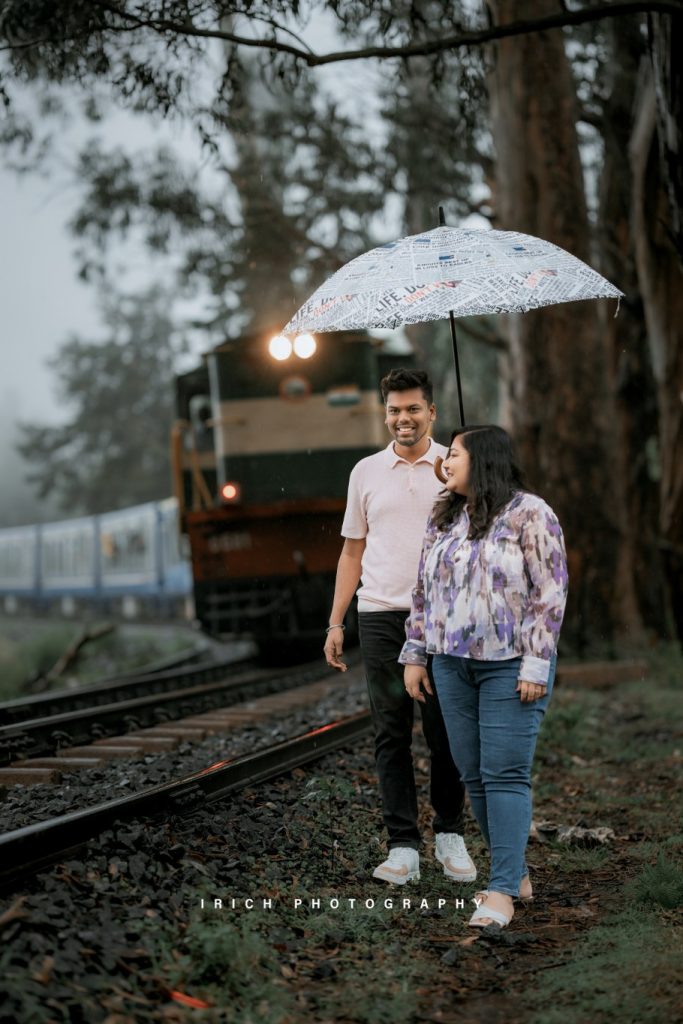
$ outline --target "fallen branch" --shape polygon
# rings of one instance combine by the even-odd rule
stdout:
[[[116,628],[115,624],[108,623],[97,627],[88,627],[69,645],[50,670],[35,677],[30,683],[30,691],[34,693],[42,692],[48,689],[52,683],[61,677],[65,672],[78,658],[83,647],[89,643],[113,632]]]

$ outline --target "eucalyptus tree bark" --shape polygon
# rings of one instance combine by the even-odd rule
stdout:
[[[624,483],[627,520],[628,547],[632,552],[638,604],[645,625],[657,635],[672,631],[671,602],[659,544],[658,411],[657,391],[648,348],[648,339],[636,265],[632,209],[633,182],[629,161],[623,158],[629,148],[636,100],[646,46],[638,19],[617,19],[605,25],[604,32],[609,54],[601,128],[603,151],[598,198],[597,239],[600,271],[625,292],[618,318],[607,318],[605,333],[619,429],[618,472]]]
[[[511,423],[530,482],[556,509],[565,530],[570,574],[570,592],[563,638],[578,651],[610,643],[625,632],[637,633],[641,627],[634,590],[629,540],[625,525],[623,485],[619,475],[614,402],[610,391],[605,323],[614,310],[596,302],[581,302],[546,308],[509,319]],[[498,227],[522,231],[545,238],[590,263],[590,233],[576,129],[576,95],[561,31],[553,30],[522,38],[500,40],[491,53],[490,88],[494,142],[497,154],[496,191]],[[495,24],[550,15],[559,9],[554,0],[492,0],[489,5]]]
[[[661,158],[665,150],[657,136],[657,98],[649,68],[641,83],[629,152],[632,174],[632,216],[636,245],[636,262],[640,292],[642,297],[651,363],[657,388],[659,426],[660,498],[659,535],[671,596],[671,604],[679,636],[683,637],[683,348],[681,330],[683,319],[683,279],[676,243],[676,222],[671,219],[671,189],[666,187],[668,168]]]

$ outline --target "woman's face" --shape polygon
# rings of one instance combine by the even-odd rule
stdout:
[[[454,493],[466,496],[468,495],[470,456],[462,442],[461,437],[457,436],[453,440],[447,456],[443,463],[443,472],[447,478],[446,489]]]

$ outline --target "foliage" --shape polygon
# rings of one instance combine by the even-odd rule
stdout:
[[[569,961],[553,970],[538,972],[534,985],[529,987],[526,1002],[532,1013],[524,1017],[531,1024],[563,1024],[568,1020],[590,1020],[599,1024],[617,1024],[626,1020],[655,1024],[669,1019],[680,983],[680,971],[672,954],[675,942],[674,928],[658,920],[656,914],[626,908],[590,930],[574,947]]]
[[[645,866],[638,877],[632,882],[632,890],[638,903],[649,906],[657,906],[667,909],[675,909],[683,906],[683,876],[682,865],[667,858],[664,854],[660,853],[655,864]]]
[[[206,294],[208,310],[202,324],[215,332],[240,329],[256,319],[279,323],[288,318],[308,289],[369,243],[371,216],[384,206],[385,198],[375,172],[376,158],[373,145],[331,99],[319,96],[310,81],[301,80],[293,91],[264,91],[252,68],[243,66],[239,97],[225,110],[220,102],[212,115],[225,136],[230,132],[231,152],[217,150],[212,161],[210,181],[188,160],[183,167],[177,156],[164,149],[135,158],[119,150],[112,152],[92,143],[81,156],[77,174],[85,195],[71,226],[79,241],[80,270],[86,278],[102,272],[114,241],[137,234],[155,257],[172,255],[178,288],[186,294]]]
[[[0,635],[0,700],[10,700],[27,692],[27,683],[51,669],[75,637],[73,626],[56,625],[46,630],[38,630],[33,637],[17,642],[4,635]]]
[[[58,690],[68,686],[86,685],[152,664],[188,648],[188,636],[184,630],[143,630],[121,627],[114,632],[95,638],[82,647],[75,662],[71,663],[66,674],[53,679],[48,688]],[[22,697],[34,690],[33,684],[51,670],[86,627],[84,623],[56,624],[33,622],[29,625],[11,620],[0,621],[0,701]]]
[[[215,1008],[208,1016],[213,1020],[223,1020],[222,1012],[229,1014],[229,1020],[246,1024],[279,1024],[289,1018],[295,1007],[292,998],[280,980],[277,957],[261,933],[255,920],[248,915],[226,925],[219,910],[211,916],[194,914],[185,930],[179,950],[159,935],[158,924],[150,935],[150,944],[159,965],[169,979],[171,985],[199,994]],[[167,958],[165,964],[158,957],[164,948]]]
[[[75,336],[64,343],[49,364],[57,373],[62,401],[74,412],[64,425],[22,424],[19,451],[34,470],[29,479],[38,485],[40,497],[56,493],[64,510],[73,513],[96,513],[167,496],[169,488],[168,434],[173,415],[173,377],[176,360],[182,349],[166,310],[164,296],[157,291],[129,300],[108,298],[104,312],[109,335],[103,343],[85,340]]]

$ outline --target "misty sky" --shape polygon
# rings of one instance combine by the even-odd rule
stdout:
[[[78,280],[73,251],[75,243],[66,226],[78,205],[79,194],[68,167],[59,162],[47,180],[42,176],[31,174],[21,176],[0,166],[0,306],[2,313],[3,372],[0,387],[1,410],[24,419],[36,417],[42,422],[62,419],[52,372],[44,364],[71,332],[87,337],[97,337],[102,331],[95,288]],[[150,125],[132,115],[117,113],[106,120],[106,134],[100,129],[97,134],[105,138],[107,144],[119,144],[135,152],[150,143]],[[91,125],[78,121],[68,135],[67,147],[75,156],[78,148],[96,133]],[[152,129],[153,143],[185,141],[180,127],[161,124]],[[142,287],[154,275],[144,271],[142,264],[130,276],[129,285]]]
[[[97,134],[108,145],[120,144],[132,153],[167,143],[182,153],[200,154],[192,128],[113,110],[99,127],[77,119],[69,131],[50,181],[33,174],[19,178],[0,164],[0,306],[2,313],[3,372],[0,381],[0,423],[7,416],[38,419],[43,422],[62,418],[51,374],[44,362],[70,333],[96,337],[101,329],[94,287],[78,282],[73,254],[74,242],[66,227],[78,204],[79,194],[68,167],[70,159],[87,140]],[[321,69],[315,74],[321,85],[343,101],[348,98],[354,103],[360,93],[365,105],[376,90],[381,70],[372,63],[355,62]],[[308,44],[322,52],[340,44],[328,15],[315,15],[303,34]],[[130,288],[141,288],[156,275],[145,270],[146,255],[125,282]],[[217,70],[223,56],[217,48],[210,61]],[[78,105],[78,94],[74,92],[74,110]],[[0,438],[0,459],[3,444]]]

